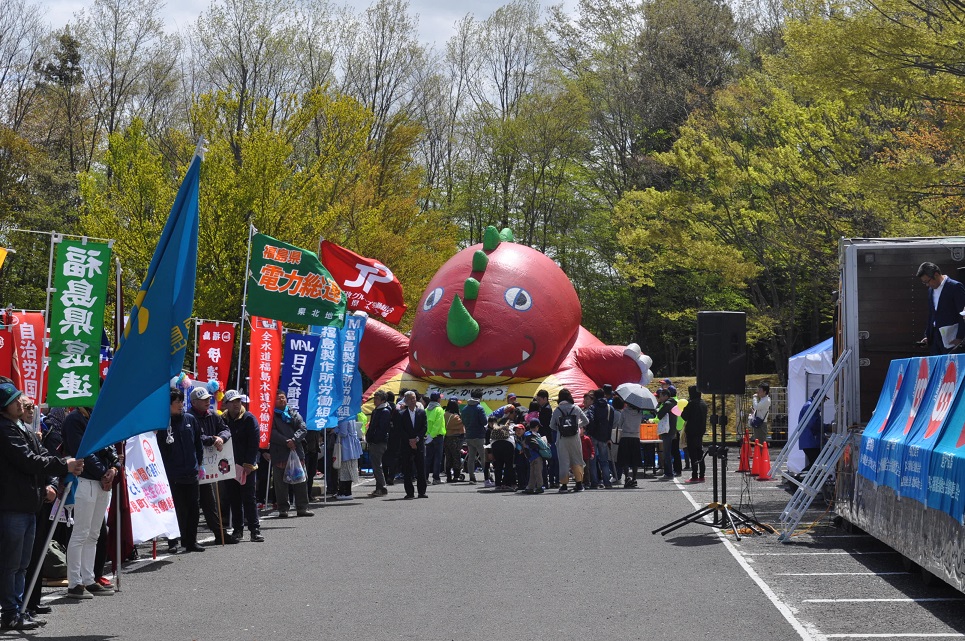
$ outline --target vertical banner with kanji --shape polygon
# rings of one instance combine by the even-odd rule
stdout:
[[[39,312],[15,312],[13,316],[15,320],[13,327],[14,340],[19,358],[19,363],[24,393],[38,404],[44,403],[45,390],[42,385],[46,378],[43,376],[44,358],[46,354],[44,338],[45,326],[43,314]]]
[[[228,373],[231,367],[235,334],[235,328],[231,323],[206,322],[199,322],[198,328],[197,359],[197,369],[196,376],[198,380],[205,382],[212,380],[217,380],[222,391],[227,390]]]
[[[51,406],[74,406],[93,407],[98,397],[100,352],[111,251],[109,245],[65,239],[58,246],[54,276],[51,312],[47,404]]]
[[[308,395],[305,418],[308,429],[319,430],[335,426],[337,422],[336,412],[342,400],[341,351],[338,328],[332,327],[316,327],[311,328],[312,333],[318,335],[318,342],[310,387],[307,391]]]
[[[282,323],[276,320],[252,316],[251,321],[249,394],[250,400],[249,410],[258,418],[260,431],[259,448],[268,448],[274,409],[274,402],[278,386],[282,344]]]
[[[280,389],[286,393],[290,406],[294,407],[303,417],[307,416],[308,391],[311,387],[312,374],[319,337],[314,335],[289,332],[285,338],[284,358],[282,364]]]
[[[354,419],[361,410],[362,383],[360,374],[358,370],[359,352],[359,345],[366,326],[367,316],[360,314],[347,316],[344,328],[340,332],[342,347],[341,353],[342,399],[336,414],[339,422],[348,419]]]

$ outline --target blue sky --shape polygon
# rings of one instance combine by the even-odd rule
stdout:
[[[455,23],[468,13],[472,13],[479,20],[485,19],[493,11],[507,2],[502,0],[409,0],[411,13],[419,15],[419,29],[423,42],[441,47],[453,33]],[[202,10],[209,6],[209,2],[194,0],[166,0],[164,12],[168,28],[172,31],[184,29],[195,21]],[[44,4],[48,20],[54,27],[59,27],[67,23],[74,14],[90,4],[90,0],[50,0]],[[355,6],[359,13],[371,3],[361,0],[349,1],[348,5]],[[569,7],[575,6],[575,0],[565,0],[564,4]],[[544,7],[554,4],[561,0],[542,3]]]

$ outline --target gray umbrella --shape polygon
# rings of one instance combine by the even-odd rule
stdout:
[[[654,410],[657,406],[657,402],[655,397],[651,391],[642,385],[634,383],[625,383],[618,386],[615,391],[626,403],[639,409],[650,410]]]

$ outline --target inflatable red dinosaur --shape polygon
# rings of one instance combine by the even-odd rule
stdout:
[[[380,388],[398,392],[401,387],[425,392],[437,390],[450,397],[467,398],[472,389],[482,387],[485,399],[502,400],[512,391],[523,402],[530,400],[541,387],[555,400],[559,388],[567,387],[578,401],[583,393],[609,383],[614,387],[625,382],[649,383],[651,359],[634,344],[625,347],[607,346],[581,326],[581,305],[571,282],[555,262],[530,247],[512,242],[512,232],[488,227],[483,242],[460,251],[437,272],[428,285],[417,308],[410,339],[386,325],[369,318],[360,348],[360,367],[374,382],[365,397]]]

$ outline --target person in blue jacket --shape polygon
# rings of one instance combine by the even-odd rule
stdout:
[[[181,536],[180,542],[186,552],[202,552],[206,549],[197,541],[200,505],[199,471],[203,458],[203,449],[200,429],[193,415],[184,413],[184,393],[179,389],[171,389],[170,394],[170,422],[168,428],[157,432],[158,445],[170,485],[176,515]],[[168,552],[176,554],[179,550],[177,537],[168,540]]]
[[[821,409],[819,406],[799,437],[799,445],[805,455],[806,463],[802,471],[802,474],[806,473],[813,465],[820,453],[822,446],[822,414]],[[818,390],[815,390],[811,397],[806,401],[801,410],[799,416],[799,421],[803,418],[815,401]]]

